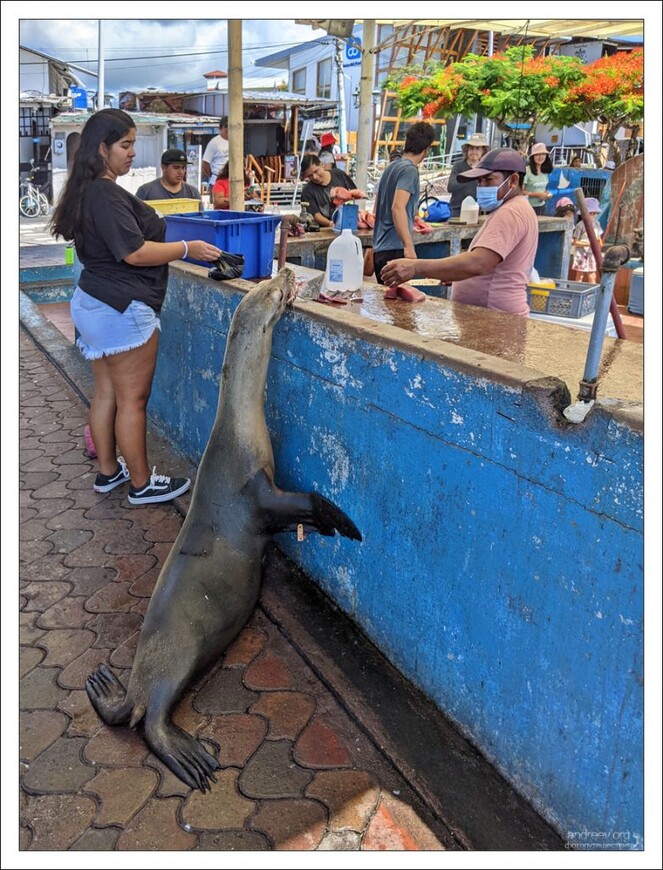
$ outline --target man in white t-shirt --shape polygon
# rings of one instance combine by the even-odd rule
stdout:
[[[209,180],[210,187],[213,185],[227,161],[229,152],[228,133],[228,118],[224,116],[219,120],[219,134],[211,139],[205,149],[202,160],[202,175]]]

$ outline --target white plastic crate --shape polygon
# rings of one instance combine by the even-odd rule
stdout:
[[[528,302],[531,312],[578,319],[594,312],[600,285],[556,279],[554,288],[548,288],[527,284]]]

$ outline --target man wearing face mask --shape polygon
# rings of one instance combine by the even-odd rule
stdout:
[[[397,286],[416,277],[435,278],[445,282],[453,281],[451,300],[525,316],[529,315],[526,286],[534,262],[538,239],[537,218],[522,190],[526,169],[524,158],[514,149],[496,149],[487,153],[475,167],[458,176],[460,181],[477,180],[477,199],[479,207],[489,215],[472,240],[468,251],[445,259],[399,259],[390,261],[382,270],[382,282],[390,286]]]

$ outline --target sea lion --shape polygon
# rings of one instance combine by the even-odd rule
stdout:
[[[187,785],[205,792],[220,765],[200,742],[171,722],[171,712],[188,684],[203,669],[216,660],[249,619],[258,600],[264,550],[273,533],[301,528],[330,536],[337,532],[355,541],[363,538],[352,521],[336,506],[318,493],[284,492],[276,487],[273,452],[264,414],[264,395],[274,327],[294,295],[294,272],[283,268],[275,278],[261,282],[243,298],[232,319],[224,357],[216,418],[200,464],[188,514],[161,571],[147,610],[126,692],[118,677],[103,664],[86,680],[86,691],[95,710],[107,725],[143,723],[143,735],[150,749]]]

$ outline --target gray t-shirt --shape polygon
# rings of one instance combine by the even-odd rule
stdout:
[[[418,203],[420,186],[418,169],[406,156],[388,165],[380,178],[373,240],[374,251],[403,249],[403,242],[394,226],[391,210],[396,190],[404,190],[410,193],[406,208],[410,233],[413,231],[414,219]]]
[[[186,198],[201,200],[201,195],[195,187],[185,182],[178,193],[174,193],[165,188],[159,178],[140,186],[136,192],[136,197],[144,201]]]

